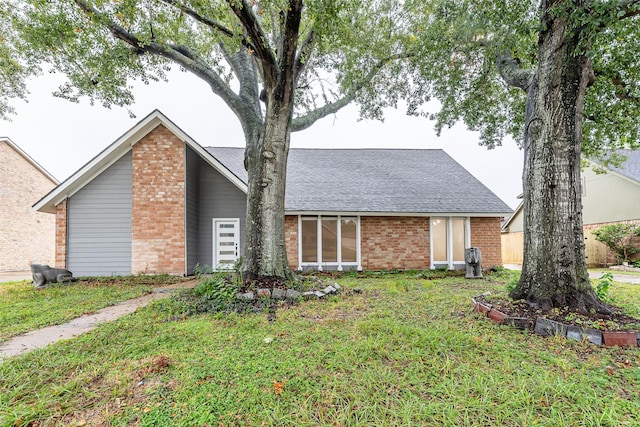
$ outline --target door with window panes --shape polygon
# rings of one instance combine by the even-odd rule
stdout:
[[[213,265],[216,270],[226,270],[231,269],[240,256],[240,221],[237,219],[213,219]]]

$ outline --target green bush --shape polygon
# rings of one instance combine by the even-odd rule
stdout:
[[[640,225],[629,223],[619,223],[601,227],[591,232],[597,240],[603,243],[616,254],[617,262],[628,262],[633,255],[640,253],[640,248],[634,239],[640,236]]]
[[[235,284],[217,275],[211,275],[213,276],[204,277],[193,290],[194,295],[207,309],[204,311],[214,312],[223,311],[232,300],[238,291],[238,286]]]
[[[611,302],[613,300],[609,294],[610,289],[613,282],[613,274],[609,272],[605,272],[601,277],[598,282],[595,289],[596,294],[600,300],[607,302]]]

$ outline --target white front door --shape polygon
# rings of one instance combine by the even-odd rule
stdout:
[[[219,219],[213,218],[213,265],[216,270],[224,270],[231,269],[240,255],[240,232],[239,219]]]

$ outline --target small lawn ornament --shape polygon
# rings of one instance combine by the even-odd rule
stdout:
[[[472,247],[465,250],[465,257],[466,273],[465,278],[482,278],[481,253],[480,249],[476,247]]]
[[[63,282],[68,282],[77,280],[72,275],[72,274],[69,270],[57,268],[52,268],[47,265],[37,264],[32,264],[31,269],[34,287],[37,289],[43,289],[48,283]]]

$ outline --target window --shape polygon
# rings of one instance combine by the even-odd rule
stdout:
[[[302,234],[301,245],[301,250],[302,254],[301,259],[303,263],[317,262],[317,217],[303,217],[301,223]]]
[[[320,270],[329,269],[343,270],[344,267],[361,269],[360,265],[359,238],[359,221],[358,217],[324,216],[300,216],[299,221],[299,248],[300,269],[306,267],[316,268]]]
[[[432,267],[447,267],[451,269],[464,266],[464,253],[466,248],[470,247],[470,232],[469,219],[464,217],[441,217],[441,218],[431,218],[431,261]]]

